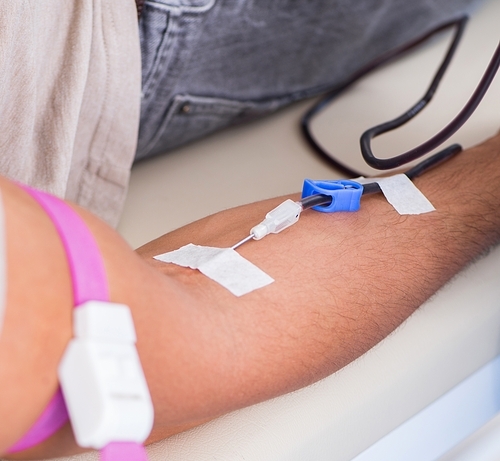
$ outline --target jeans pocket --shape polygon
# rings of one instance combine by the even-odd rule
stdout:
[[[144,156],[164,119],[169,106],[175,94],[180,92],[176,89],[182,76],[184,67],[189,60],[201,30],[203,22],[215,4],[217,0],[147,0],[144,5],[139,25],[141,43],[142,65],[142,85],[141,118],[137,152],[138,157]]]
[[[145,158],[164,153],[171,149],[226,127],[248,121],[270,113],[291,102],[290,96],[280,97],[259,101],[239,101],[230,99],[189,95],[177,95],[173,98],[168,111],[159,129],[147,148],[138,155],[136,159]]]

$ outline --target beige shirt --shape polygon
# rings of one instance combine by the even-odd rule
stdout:
[[[140,105],[140,52],[136,8],[133,0],[17,0],[0,2],[0,174],[33,186],[73,201],[89,209],[112,225],[116,225],[124,202],[132,162],[136,146]]]

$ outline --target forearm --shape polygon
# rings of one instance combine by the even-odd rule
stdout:
[[[496,139],[463,154],[415,181],[436,208],[437,212],[416,216],[399,216],[381,196],[363,198],[361,212],[328,215],[312,212],[304,213],[299,223],[281,234],[244,245],[239,252],[276,279],[275,284],[238,299],[197,272],[150,260],[152,256],[188,243],[227,247],[239,240],[281,199],[247,206],[215,215],[164,237],[138,250],[157,269],[175,280],[190,293],[204,321],[211,322],[216,345],[192,337],[192,351],[186,351],[182,360],[188,362],[194,350],[198,351],[193,363],[205,370],[198,375],[209,379],[184,380],[178,395],[165,395],[164,401],[171,411],[170,416],[191,414],[194,420],[226,411],[286,392],[312,382],[337,370],[363,353],[388,334],[466,264],[498,240],[500,225],[500,140]],[[184,407],[182,393],[194,396]]]

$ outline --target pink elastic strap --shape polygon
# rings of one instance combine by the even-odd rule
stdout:
[[[52,220],[58,232],[66,252],[68,262],[73,285],[73,295],[75,307],[89,300],[109,301],[109,295],[105,270],[101,255],[94,238],[81,218],[67,205],[57,198],[42,192],[27,187],[20,186],[39,203]],[[62,427],[69,419],[65,403],[60,388],[56,393],[42,414],[26,435],[7,452],[12,453],[26,449],[36,445],[49,437]]]
[[[73,286],[74,307],[91,300],[109,301],[109,294],[106,274],[103,261],[95,239],[81,218],[66,203],[55,197],[45,193],[22,186],[42,207],[54,223],[66,252]]]
[[[22,439],[9,449],[7,453],[13,453],[30,448],[40,443],[52,435],[66,423],[69,419],[67,411],[62,394],[59,388],[56,393],[47,406],[42,414],[29,431],[29,432],[24,435]]]
[[[109,294],[105,269],[103,261],[95,239],[81,218],[65,203],[57,198],[50,195],[27,187],[21,186],[39,203],[52,220],[63,244],[66,253],[73,285],[74,308],[90,300],[103,301],[109,301]],[[65,403],[60,388],[29,432],[9,450],[9,453],[23,450],[36,445],[49,437],[62,427],[69,419]],[[147,461],[147,455],[143,445],[131,442],[115,442],[109,444],[101,450],[100,456],[102,461]]]
[[[140,461],[147,460],[147,456],[145,448],[139,444],[131,442],[116,442],[106,445],[100,452],[100,461],[114,461],[118,460],[127,461]]]

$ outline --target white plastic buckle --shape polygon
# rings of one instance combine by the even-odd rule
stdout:
[[[77,443],[81,446],[99,449],[111,442],[125,441],[143,443],[152,429],[154,414],[153,405],[135,345],[136,337],[130,309],[125,305],[94,301],[90,301],[74,309],[74,328],[75,338],[70,341],[59,367],[59,379]]]

